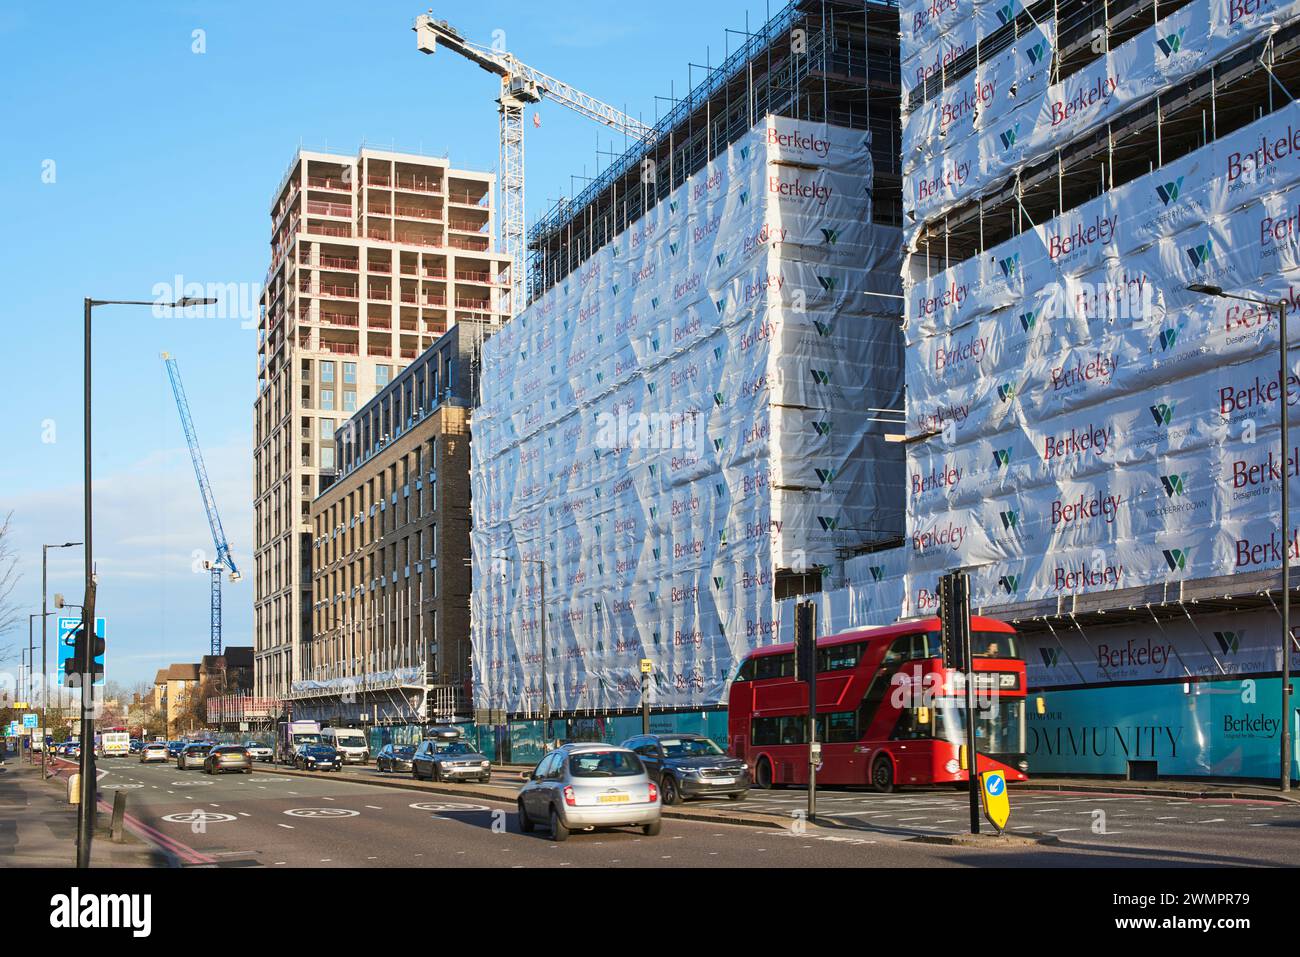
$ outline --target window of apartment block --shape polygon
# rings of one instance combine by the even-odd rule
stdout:
[[[334,391],[331,389],[321,389],[320,408],[325,411],[334,411]]]
[[[377,389],[381,389],[387,385],[391,379],[391,366],[387,365],[376,365],[376,383]]]
[[[355,390],[344,390],[342,394],[343,411],[348,412],[355,412],[357,409],[357,394]]]
[[[335,424],[334,420],[326,418],[319,419],[319,437],[323,440],[332,440],[334,435],[335,428]]]
[[[322,383],[333,383],[335,380],[335,362],[320,362],[321,379]]]
[[[345,362],[343,365],[343,382],[346,384],[356,384],[356,363],[352,362]]]

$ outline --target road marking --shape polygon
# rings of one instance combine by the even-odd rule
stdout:
[[[294,829],[294,827],[290,825],[279,823],[277,826],[288,829]]]
[[[213,823],[224,823],[238,820],[235,816],[221,813],[214,813],[203,810],[195,810],[190,812],[184,812],[163,816],[162,820],[170,823],[187,824],[200,824],[205,825]]]
[[[354,810],[339,808],[299,808],[283,811],[285,815],[302,818],[313,818],[322,819],[352,817],[359,816],[359,812]]]
[[[491,809],[487,806],[476,804],[449,802],[417,802],[407,806],[413,809],[443,813],[451,811],[487,811]]]
[[[1061,833],[1081,830],[1078,828],[1062,828],[1060,829],[1054,829],[1048,833]]]
[[[1216,818],[1214,819],[1207,819],[1209,820],[1191,822],[1197,824],[1220,823],[1226,820],[1222,818]]]
[[[251,815],[247,812],[238,812],[239,816],[246,817],[250,817]]]

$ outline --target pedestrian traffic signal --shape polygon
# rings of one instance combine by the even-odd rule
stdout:
[[[87,679],[82,673],[86,657],[87,630],[84,621],[69,638],[69,642],[72,646],[72,653],[64,662],[65,677],[64,682],[65,687],[81,687],[84,683],[92,686],[102,681],[104,672],[103,658],[105,650],[104,638],[92,633],[90,640],[90,665]]]

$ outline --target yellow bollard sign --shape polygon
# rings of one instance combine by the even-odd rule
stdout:
[[[994,770],[981,773],[980,778],[985,816],[999,833],[1004,830],[1009,819],[1010,809],[1005,777],[1002,771]]]

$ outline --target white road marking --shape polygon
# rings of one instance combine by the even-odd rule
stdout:
[[[288,829],[294,829],[294,827],[290,825],[279,823],[278,826]]]

